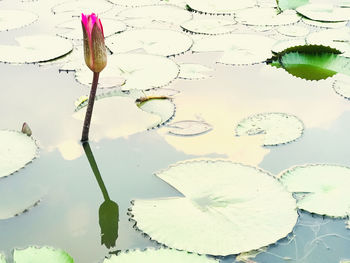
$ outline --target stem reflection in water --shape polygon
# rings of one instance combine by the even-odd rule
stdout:
[[[90,146],[88,142],[84,142],[83,147],[86,155],[94,174],[103,195],[105,201],[101,205],[99,209],[99,223],[101,230],[101,244],[105,245],[108,248],[114,247],[118,236],[119,209],[118,204],[111,200],[110,199],[97,165],[92,152]]]

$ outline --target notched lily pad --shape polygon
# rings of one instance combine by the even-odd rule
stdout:
[[[283,113],[262,113],[250,116],[238,123],[235,129],[236,136],[251,135],[255,135],[264,134],[264,146],[273,146],[288,143],[293,141],[297,139],[302,135],[304,127],[302,121],[295,116]]]
[[[199,18],[191,20],[190,20],[183,23],[181,25],[184,31],[192,33],[209,35],[213,35],[224,34],[232,32],[236,30],[237,28],[236,26],[237,22],[232,19],[218,19],[220,18],[212,19]]]
[[[281,182],[286,186],[287,190],[295,194],[304,194],[297,201],[298,208],[314,213],[322,215],[327,215],[333,217],[347,217],[350,213],[350,197],[348,194],[348,190],[350,186],[350,168],[336,165],[318,164],[311,164],[313,165],[297,166],[289,169],[281,174]]]
[[[211,125],[203,121],[191,120],[183,120],[185,121],[180,121],[171,123],[167,125],[167,128],[169,128],[168,133],[172,135],[183,136],[195,136],[199,135],[204,134],[212,130],[213,128]]]
[[[350,76],[345,75],[341,74],[338,74],[333,84],[333,88],[337,94],[349,100],[350,100]]]
[[[72,14],[72,16],[76,16],[80,17],[82,12],[83,13],[88,14],[93,13],[100,14],[109,10],[113,8],[113,4],[107,1],[103,0],[75,0],[71,1],[66,1],[62,3],[60,3],[54,6],[51,10],[54,13],[59,13]]]
[[[349,20],[350,16],[350,10],[349,8],[345,8],[337,7],[331,4],[321,4],[311,3],[304,5],[297,8],[296,9],[297,12],[306,17],[312,20],[328,22],[336,22],[345,21]]]
[[[21,10],[0,10],[0,31],[5,31],[23,27],[28,25],[38,20],[38,15],[35,14],[29,11]]]
[[[66,252],[62,250],[49,247],[40,247],[42,248],[32,246],[25,249],[14,249],[13,256],[13,258],[14,262],[19,263],[26,263],[30,262],[41,263],[74,263],[74,261],[72,257]]]
[[[186,63],[182,63],[184,64],[180,64],[180,73],[178,77],[182,79],[187,79],[191,80],[196,79],[204,79],[209,77],[211,77],[206,74],[203,73],[213,72],[213,69],[206,67],[200,64]]]
[[[4,130],[0,130],[0,178],[7,176],[17,171],[22,168],[33,160],[37,156],[37,152],[38,148],[34,140],[26,135],[20,132]]]
[[[189,10],[207,14],[226,15],[233,15],[237,10],[246,8],[254,6],[256,2],[252,0],[241,1],[223,0],[186,0],[187,6]]]

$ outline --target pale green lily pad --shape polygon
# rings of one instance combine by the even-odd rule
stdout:
[[[244,119],[238,123],[235,129],[236,136],[255,135],[264,134],[264,146],[273,146],[288,143],[293,141],[297,139],[302,135],[304,127],[302,121],[295,116],[289,114],[281,113],[261,113],[254,115],[250,116]]]
[[[190,49],[193,43],[192,39],[188,36],[182,33],[170,30],[152,29],[137,29],[123,32],[117,35],[114,35],[107,39],[106,40],[106,44],[109,49],[114,53],[121,53],[133,51],[138,50],[143,50],[147,53],[150,54],[166,56],[178,55],[187,51]]]
[[[234,14],[237,10],[246,8],[254,6],[256,2],[252,0],[241,1],[223,0],[186,0],[187,5],[190,9],[201,13],[210,14],[226,15],[230,15]]]
[[[320,4],[310,3],[296,8],[296,11],[302,15],[312,20],[328,22],[335,22],[346,21],[350,19],[350,9],[348,8],[343,8],[337,7],[331,4]]]
[[[109,258],[104,260],[103,263],[131,263],[142,262],[163,263],[218,263],[218,260],[208,257],[204,255],[191,254],[184,251],[179,251],[172,249],[168,249],[162,248],[157,250],[150,248],[144,251],[136,250],[126,252],[122,252],[117,255],[113,255]]]
[[[151,200],[135,200],[131,211],[132,217],[136,222],[136,227],[147,234],[153,239],[169,247],[201,254],[220,255],[236,254],[269,245],[286,236],[292,231],[297,219],[296,205],[294,199],[274,177],[263,171],[256,168],[226,161],[203,160],[180,163],[156,174],[160,178],[183,194],[183,197],[162,198]]]
[[[278,33],[288,36],[293,37],[302,37],[306,36],[309,32],[310,30],[307,28],[302,26],[290,25],[288,26],[282,26],[277,29]]]
[[[66,252],[62,250],[49,247],[40,247],[42,248],[34,247],[29,247],[25,249],[14,249],[13,256],[14,262],[19,263],[70,263],[74,263],[74,261],[72,257]]]
[[[21,10],[0,10],[0,31],[4,31],[23,27],[28,25],[36,21],[37,21],[38,17],[37,15],[29,11]]]
[[[154,5],[160,3],[160,0],[131,0],[133,1],[127,0],[108,0],[111,2],[117,5],[119,5],[129,7],[137,7],[150,5]]]
[[[109,10],[113,7],[113,4],[107,1],[103,0],[74,0],[72,1],[70,0],[56,5],[51,9],[53,13],[61,13],[72,14],[72,16],[81,16],[81,13],[88,14],[94,13],[99,14],[100,14]]]
[[[181,27],[186,31],[193,33],[211,35],[224,34],[232,32],[238,29],[236,26],[237,22],[232,19],[228,20],[229,19],[221,19],[217,18],[215,19],[211,19],[199,18],[201,19],[196,19],[190,20],[181,24]]]
[[[78,18],[80,19],[75,19],[67,21],[56,26],[56,27],[60,29],[60,31],[57,35],[70,39],[77,39],[82,40],[83,38],[82,27],[80,17]],[[126,30],[126,26],[123,22],[113,19],[104,18],[106,19],[103,19],[104,37],[108,37],[114,34],[122,32]]]
[[[204,121],[190,120],[183,120],[185,121],[181,121],[170,123],[172,124],[167,125],[167,128],[169,128],[168,133],[172,135],[183,136],[195,136],[199,135],[204,134],[212,130],[213,128],[212,126]]]
[[[292,24],[297,22],[302,18],[293,10],[287,10],[281,13],[278,13],[275,8],[259,8],[256,7],[252,8],[248,8],[237,12],[235,17],[236,21],[246,25],[261,26],[272,26],[285,25]]]
[[[206,67],[200,64],[188,63],[183,63],[181,64],[180,65],[180,73],[178,77],[183,79],[187,79],[191,80],[196,79],[204,79],[210,77],[206,74],[203,73],[213,72],[213,69]]]
[[[250,34],[228,34],[224,35],[220,35],[207,37],[196,41],[192,48],[193,51],[198,52],[205,52],[220,51],[224,54],[219,58],[218,62],[225,64],[249,64],[260,63],[266,61],[271,55],[271,49],[274,44],[277,41],[268,37]],[[257,42],[260,45],[256,45]]]
[[[333,84],[333,88],[337,94],[338,94],[345,98],[350,100],[350,76],[341,74],[340,74],[336,76],[336,79]]]
[[[300,38],[302,39],[283,40],[278,41],[272,48],[272,52],[275,53],[280,53],[289,48],[297,46],[301,46],[306,45],[306,41],[305,38]]]
[[[28,36],[18,37],[16,40],[19,45],[0,45],[0,62],[11,63],[30,63],[43,62],[55,59],[65,55],[70,52],[73,48],[72,44],[69,40],[61,38],[57,36],[43,35],[35,35],[33,36]]]
[[[125,90],[137,89],[142,90],[161,87],[167,85],[177,77],[179,73],[179,68],[177,64],[171,60],[165,57],[142,54],[132,54],[129,53],[125,54],[117,54],[108,57],[108,66],[100,73],[99,86],[97,87],[104,88],[118,86],[126,82],[122,87]],[[76,79],[81,83],[90,86],[92,81],[91,72],[87,67],[84,67],[76,72]]]
[[[342,28],[346,26],[347,22],[348,21],[340,22],[328,22],[316,21],[308,19],[304,17],[303,16],[302,20],[305,24],[317,27],[326,28]]]
[[[22,133],[14,131],[0,130],[0,178],[7,176],[17,171],[33,160],[37,155],[37,151],[38,147],[33,139]]]
[[[309,0],[276,0],[277,2],[278,8],[283,11],[289,9],[296,9],[296,8],[309,3]]]
[[[280,180],[286,186],[287,190],[293,193],[298,197],[297,202],[298,208],[314,213],[322,215],[327,215],[333,217],[347,217],[350,213],[350,197],[348,194],[348,190],[350,186],[350,168],[336,165],[318,164],[312,164],[314,165],[297,166],[282,173]]]

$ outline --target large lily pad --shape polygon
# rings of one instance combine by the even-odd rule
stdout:
[[[188,7],[192,10],[202,13],[210,14],[227,15],[234,14],[237,10],[254,6],[256,2],[252,0],[241,1],[223,0],[186,0]]]
[[[195,19],[187,21],[181,24],[181,27],[186,31],[193,33],[204,34],[209,35],[213,35],[229,33],[234,31],[238,28],[236,26],[237,22],[232,19],[228,20],[229,19],[218,19],[220,18],[213,19],[209,19],[202,18],[198,19]]]
[[[113,4],[107,1],[103,0],[74,0],[72,1],[66,1],[62,3],[60,3],[56,5],[51,9],[53,13],[59,13],[72,14],[72,16],[79,16],[80,18],[81,13],[89,14],[92,13],[100,14],[109,10],[113,7]]]
[[[160,178],[181,192],[185,196],[150,200],[135,200],[131,212],[138,228],[147,234],[153,239],[170,247],[202,254],[221,255],[235,254],[269,245],[284,237],[291,232],[297,219],[297,214],[295,208],[295,200],[285,190],[279,182],[267,173],[256,168],[226,161],[201,160],[180,163],[156,174]]]
[[[295,37],[302,37],[306,36],[309,32],[309,29],[306,27],[293,25],[289,25],[287,26],[282,26],[277,29],[277,31],[281,34],[288,36]]]
[[[2,31],[14,29],[22,27],[30,24],[34,22],[38,19],[37,15],[29,11],[21,10],[0,10],[0,31]]]
[[[109,258],[104,260],[103,263],[132,263],[141,262],[164,263],[197,263],[217,263],[218,261],[212,258],[202,255],[191,254],[183,251],[179,251],[171,249],[166,249],[162,248],[157,250],[151,248],[144,251],[136,250],[121,253],[117,255],[114,255]]]
[[[350,19],[350,9],[346,8],[336,7],[331,4],[320,4],[310,3],[296,8],[296,11],[302,15],[312,20],[328,22],[335,22],[346,21]]]
[[[23,250],[19,249],[15,249],[13,253],[13,256],[14,262],[19,263],[49,263],[47,262],[54,263],[74,263],[74,261],[70,255],[66,252],[62,250],[56,249],[49,247],[43,247],[39,248],[35,247],[29,247]]]
[[[309,0],[277,0],[277,4],[279,9],[282,11],[289,9],[296,9],[298,7],[306,4],[309,3]]]
[[[200,64],[188,63],[184,63],[180,64],[180,73],[178,77],[184,79],[204,79],[210,77],[206,74],[203,73],[213,72],[213,69],[206,67]]]
[[[11,174],[22,168],[36,157],[37,153],[37,146],[34,140],[26,135],[22,133],[14,131],[0,130],[0,178]]]
[[[333,88],[337,94],[338,94],[345,98],[350,100],[350,76],[341,74],[340,74],[338,75],[337,75],[336,79],[333,84]]]
[[[108,0],[111,2],[117,5],[119,5],[129,7],[135,7],[151,5],[157,4],[161,1],[159,0],[131,0],[133,1],[127,0]]]
[[[73,48],[72,44],[69,40],[60,38],[61,37],[46,35],[35,35],[33,36],[26,36],[20,37],[16,39],[19,45],[0,45],[0,61],[8,63],[28,63],[43,62],[55,59],[65,55],[70,52]]]
[[[348,190],[350,186],[350,168],[342,166],[321,164],[314,164],[316,165],[297,166],[288,170],[281,174],[281,182],[287,187],[288,191],[292,192],[297,199],[297,204],[298,208],[314,213],[336,217],[347,217],[350,213],[350,197],[348,194]]]
[[[235,131],[237,136],[248,135],[254,135],[263,134],[265,135],[264,142],[264,146],[269,146],[282,144],[291,142],[295,140],[301,136],[303,132],[304,127],[302,122],[295,116],[283,113],[262,113],[260,114],[252,115],[245,119],[240,122],[236,127]]]
[[[182,33],[170,30],[152,29],[140,29],[136,30],[132,30],[123,32],[117,35],[112,36],[106,40],[106,44],[111,51],[115,53],[121,53],[138,50],[140,49],[144,51],[149,54],[168,56],[180,54],[185,52],[189,50],[193,43],[192,39],[188,36]]]

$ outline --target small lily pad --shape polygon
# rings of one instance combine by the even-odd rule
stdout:
[[[123,32],[117,35],[114,35],[107,39],[106,40],[106,44],[110,50],[114,53],[121,53],[139,50],[142,50],[149,54],[168,56],[177,55],[185,52],[189,50],[193,43],[192,39],[188,36],[182,33],[170,30],[152,29],[137,29]]]
[[[333,88],[337,94],[338,94],[345,98],[350,100],[350,76],[341,74],[340,74],[338,75],[337,75],[336,79],[333,84]]]
[[[349,20],[350,16],[350,10],[349,8],[345,8],[337,7],[331,4],[319,4],[311,3],[304,5],[297,8],[296,9],[297,12],[306,17],[312,20],[328,22],[336,22],[345,21]]]
[[[287,25],[289,26],[282,26],[277,29],[277,31],[281,34],[292,37],[302,37],[306,36],[309,32],[309,29],[305,27],[301,26],[291,25]]]
[[[192,10],[202,13],[208,14],[227,15],[233,15],[237,10],[246,8],[254,6],[256,2],[252,0],[241,1],[223,0],[186,0],[189,9]]]
[[[81,13],[89,14],[92,13],[100,14],[109,10],[113,8],[113,4],[107,1],[103,0],[70,0],[56,5],[51,9],[53,13],[59,13],[72,14],[72,16],[81,16]]]
[[[31,262],[40,263],[74,263],[74,261],[72,257],[66,252],[62,250],[49,247],[43,247],[39,248],[35,247],[29,247],[25,249],[14,249],[13,256],[14,262],[19,263],[27,263]]]
[[[187,63],[182,63],[184,64],[180,64],[180,73],[178,77],[183,79],[187,79],[191,80],[196,79],[204,79],[210,77],[206,74],[202,74],[204,73],[207,73],[213,71],[213,69],[209,68],[199,64]]]
[[[109,0],[110,2],[115,4],[118,5],[129,7],[137,7],[151,5],[159,4],[160,0],[131,0],[133,1],[127,0]]]
[[[347,217],[350,213],[350,197],[347,193],[350,186],[350,168],[336,165],[318,164],[311,164],[313,165],[297,166],[292,168],[282,173],[280,177],[282,183],[286,186],[287,190],[300,197],[297,201],[298,208],[314,213],[322,215],[327,215],[333,217]]]
[[[172,135],[185,136],[195,136],[203,134],[208,132],[212,130],[213,128],[211,125],[203,121],[189,120],[183,120],[185,121],[181,121],[170,123],[172,124],[167,125],[167,128],[169,128],[168,133]]]
[[[218,19],[220,18],[213,19],[209,19],[201,18],[199,19],[195,19],[187,21],[181,24],[181,27],[186,31],[193,33],[211,35],[224,34],[232,32],[238,29],[236,26],[237,22],[232,19],[228,20],[229,19]]]
[[[12,45],[0,45],[0,62],[13,63],[32,63],[49,61],[63,56],[72,51],[73,47],[72,43],[69,40],[60,38],[61,37],[46,35],[36,35],[32,36],[25,36],[17,38],[18,46]]]
[[[38,19],[37,15],[29,11],[21,10],[0,10],[0,31],[4,31],[23,27],[30,24],[34,22]]]
[[[33,160],[37,155],[37,151],[38,147],[33,139],[22,133],[14,131],[0,130],[0,178],[11,174],[17,171]]]
[[[236,136],[264,134],[264,146],[273,146],[288,143],[294,141],[302,135],[304,127],[302,122],[295,116],[283,113],[262,113],[253,115],[243,120],[236,126],[235,130]]]
[[[278,8],[282,11],[289,9],[296,9],[296,8],[309,3],[309,0],[276,0],[277,2]]]
[[[148,248],[148,249],[144,251],[136,250],[126,252],[122,252],[117,255],[113,255],[109,258],[104,260],[103,263],[131,263],[142,262],[163,263],[197,263],[218,263],[217,259],[210,258],[204,255],[191,254],[184,251],[179,251],[172,249],[168,249],[162,248],[156,250],[152,248]]]

